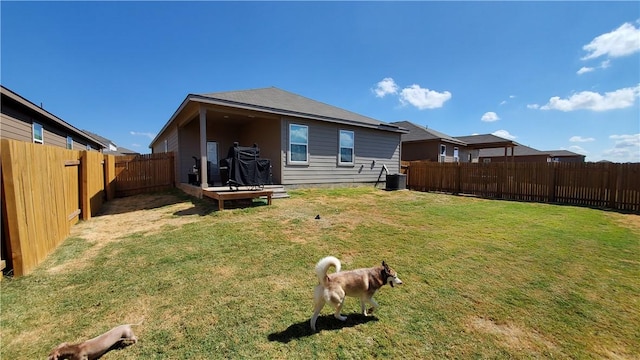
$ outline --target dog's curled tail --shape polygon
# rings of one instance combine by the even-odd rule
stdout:
[[[315,271],[317,275],[320,284],[324,284],[327,277],[327,271],[331,266],[335,267],[335,272],[339,272],[341,269],[341,264],[339,260],[335,257],[331,256],[328,256],[323,258],[316,264]]]

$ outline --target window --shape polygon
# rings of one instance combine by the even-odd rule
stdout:
[[[289,124],[289,155],[288,157],[289,163],[296,164],[308,164],[308,126],[293,124]]]
[[[454,158],[454,162],[459,162],[459,151],[458,147],[454,147],[454,155],[453,153]]]
[[[346,130],[339,130],[339,165],[354,165],[354,132]]]
[[[489,163],[491,162],[491,158],[483,158],[483,163]]]
[[[32,126],[33,132],[33,142],[38,143],[43,143],[43,128],[41,124],[37,123],[34,122]]]
[[[89,144],[86,145],[86,150],[88,151],[92,150],[91,145]]]
[[[66,141],[66,148],[69,149],[73,149],[73,140],[71,136],[67,136]]]
[[[168,141],[166,138],[164,141],[164,152],[167,153],[168,151]]]
[[[439,161],[441,162],[445,162],[446,160],[446,145],[442,144],[440,146],[440,152]]]

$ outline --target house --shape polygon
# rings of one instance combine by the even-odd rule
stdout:
[[[106,145],[106,147],[103,151],[104,154],[119,156],[134,155],[139,155],[139,152],[138,152],[119,146],[109,139],[103,137],[87,130],[83,130],[85,133],[98,140],[102,143]]]
[[[150,144],[152,152],[175,152],[176,184],[189,183],[189,175],[195,166],[207,170],[200,172],[201,187],[221,185],[219,163],[236,141],[241,146],[258,145],[261,158],[271,159],[272,183],[284,185],[314,185],[376,182],[386,169],[391,173],[400,173],[400,147],[401,135],[407,131],[396,125],[390,124],[298,95],[275,87],[257,89],[201,94],[188,94],[177,109]]]
[[[424,160],[438,162],[464,162],[469,158],[466,143],[442,133],[407,121],[392,122],[393,124],[409,130],[409,132],[401,136],[402,146],[401,157],[403,161]]]
[[[512,141],[490,134],[455,137],[450,136],[432,129],[421,126],[408,121],[393,122],[393,124],[409,130],[409,132],[402,135],[402,152],[401,156],[403,161],[408,161],[421,160],[439,162],[478,162],[480,149],[490,148],[502,153],[503,158],[512,153],[511,149],[516,145]]]
[[[519,162],[584,162],[586,156],[569,151],[565,150],[542,151],[520,144],[516,143],[516,145],[513,149],[514,157],[514,161]],[[479,161],[484,162],[504,162],[505,158],[500,152],[495,149],[481,149],[479,155]]]
[[[580,154],[576,153],[566,150],[553,150],[549,152],[551,158],[551,162],[585,162],[585,155]]]
[[[99,140],[87,134],[14,92],[0,84],[1,97],[0,106],[0,126],[2,130],[0,136],[2,138],[55,146],[77,150],[92,150],[101,151],[107,146]]]
[[[550,160],[550,156],[549,152],[540,151],[536,149],[520,144],[513,147],[513,161],[522,162],[547,162]],[[505,160],[504,154],[498,149],[480,149],[479,154],[479,162],[489,163],[490,162],[500,162],[511,161],[510,157]]]

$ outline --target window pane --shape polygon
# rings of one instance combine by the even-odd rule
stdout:
[[[43,136],[42,131],[43,133],[42,127],[43,126],[37,123],[33,123],[33,137],[35,141],[42,142],[43,140]]]
[[[306,145],[302,145],[292,144],[291,147],[291,161],[295,161],[306,162],[307,160],[307,147]]]
[[[292,124],[290,127],[290,142],[293,143],[298,143],[307,144],[308,138],[308,129],[306,126],[294,125]]]
[[[353,148],[354,144],[354,133],[350,131],[340,131],[340,147],[344,147]]]
[[[340,161],[344,163],[349,163],[353,162],[353,149],[349,148],[341,148],[340,151]]]

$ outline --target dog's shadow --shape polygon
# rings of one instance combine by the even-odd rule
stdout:
[[[347,320],[343,321],[338,320],[332,315],[319,316],[316,323],[316,328],[318,331],[327,330],[338,330],[344,328],[353,327],[362,324],[379,320],[374,316],[365,316],[359,313],[347,314]],[[267,339],[270,341],[275,341],[283,343],[287,343],[292,340],[297,339],[315,334],[311,329],[309,319],[290,325],[286,330],[269,334]]]

